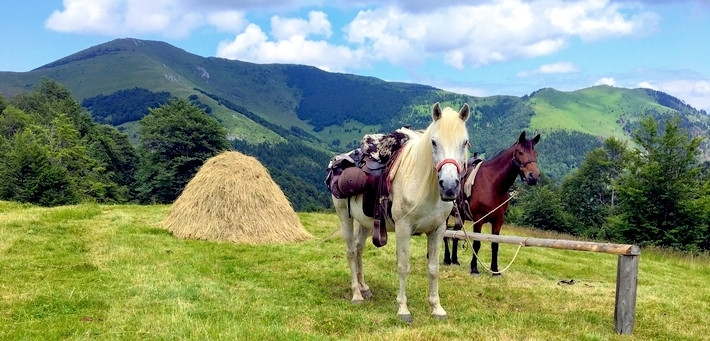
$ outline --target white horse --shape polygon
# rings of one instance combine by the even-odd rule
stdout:
[[[388,178],[391,182],[391,216],[387,220],[386,227],[388,232],[395,232],[399,289],[397,297],[398,309],[398,317],[410,324],[413,319],[407,306],[406,281],[410,268],[409,257],[410,237],[416,234],[426,234],[428,239],[428,257],[429,301],[433,317],[446,320],[446,312],[441,306],[438,291],[439,253],[447,218],[452,209],[452,202],[460,191],[459,175],[462,171],[468,144],[468,134],[465,123],[469,116],[469,107],[465,103],[458,113],[449,107],[442,111],[438,103],[433,106],[432,115],[433,121],[423,133],[404,129],[400,131],[410,134],[410,139],[403,147],[393,164]],[[347,255],[351,273],[352,303],[357,304],[373,296],[364,279],[362,262],[363,250],[366,238],[372,234],[374,218],[364,215],[362,207],[362,194],[351,197],[349,206],[348,199],[333,198],[334,205],[341,222],[341,229],[346,243]]]

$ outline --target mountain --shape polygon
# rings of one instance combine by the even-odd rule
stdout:
[[[117,39],[76,53],[28,72],[0,72],[0,94],[7,97],[29,90],[44,77],[49,77],[66,86],[97,121],[116,125],[136,141],[136,121],[147,112],[143,107],[159,105],[161,99],[171,96],[186,98],[201,106],[225,126],[236,146],[260,158],[281,183],[302,179],[314,188],[292,188],[294,192],[323,194],[322,178],[329,156],[355,148],[365,133],[390,131],[406,124],[422,129],[429,123],[431,106],[436,102],[458,108],[464,103],[471,105],[473,116],[468,122],[473,151],[492,154],[512,144],[522,130],[542,134],[542,142],[538,145],[540,169],[555,180],[577,167],[588,151],[601,145],[602,138],[613,136],[630,141],[629,135],[642,115],[651,115],[659,119],[679,116],[683,127],[694,136],[707,136],[710,124],[708,115],[691,107],[671,95],[648,89],[631,89],[599,86],[568,92],[547,88],[522,97],[510,96],[476,97],[444,91],[425,85],[384,81],[376,78],[324,71],[310,66],[283,64],[257,64],[211,57],[201,57],[163,42],[132,39]],[[710,159],[710,146],[706,140],[702,147],[704,160]],[[296,165],[309,165],[305,171]]]

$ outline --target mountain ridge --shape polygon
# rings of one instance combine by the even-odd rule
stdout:
[[[416,128],[424,128],[430,120],[431,105],[436,102],[456,108],[467,102],[472,108],[472,118],[467,123],[475,151],[491,153],[509,146],[522,129],[544,134],[540,145],[541,157],[549,166],[549,173],[557,179],[576,167],[588,150],[577,150],[573,159],[558,150],[545,150],[545,136],[566,139],[600,140],[611,135],[630,142],[630,134],[639,118],[647,114],[661,119],[673,116],[681,117],[682,125],[694,136],[707,136],[710,124],[707,113],[695,109],[670,94],[648,89],[633,89],[599,86],[566,92],[546,87],[524,96],[501,95],[478,97],[450,92],[426,85],[411,83],[389,82],[373,77],[327,72],[311,66],[291,64],[259,64],[213,57],[202,57],[161,41],[121,38],[90,47],[27,72],[0,72],[0,94],[6,97],[28,91],[44,77],[52,78],[67,87],[79,101],[101,95],[107,96],[126,89],[141,88],[155,93],[166,92],[175,97],[192,98],[210,109],[210,113],[225,126],[231,139],[253,145],[288,143],[298,140],[322,152],[337,153],[356,147],[364,133],[389,131],[407,123]],[[121,126],[126,132],[135,135],[135,121]],[[710,147],[706,141],[703,146],[703,160],[710,160]],[[569,141],[562,144],[578,145]]]

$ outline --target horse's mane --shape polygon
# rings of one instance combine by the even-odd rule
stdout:
[[[411,139],[406,143],[397,159],[391,169],[389,176],[391,181],[398,175],[404,176],[408,178],[422,179],[422,185],[417,187],[417,191],[413,196],[413,210],[422,203],[428,193],[431,189],[429,185],[436,186],[438,180],[433,158],[431,139],[433,132],[438,130],[440,141],[451,143],[451,139],[458,136],[465,136],[464,139],[468,136],[465,125],[455,110],[447,107],[442,111],[442,115],[439,120],[432,122],[428,128],[422,132],[409,130],[407,133],[411,135]],[[465,140],[452,142],[457,146],[462,145]]]
[[[507,157],[508,155],[519,142],[517,141],[514,143],[509,147],[501,150],[494,156],[489,159],[487,159],[488,162],[492,164],[501,161],[505,157],[506,157],[504,161],[506,162],[510,161]],[[532,148],[532,143],[530,140],[526,140],[525,143],[521,144],[523,148],[528,149]]]
[[[509,147],[501,150],[495,155],[489,159],[486,160],[490,163],[495,163],[499,161],[511,151],[513,147],[517,144],[517,142],[515,143]],[[509,161],[511,160],[507,160],[505,161]]]

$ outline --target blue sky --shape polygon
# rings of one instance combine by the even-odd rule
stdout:
[[[521,96],[546,87],[572,91],[599,84],[630,88],[647,87],[666,92],[699,109],[710,110],[710,0],[498,0],[476,1],[454,0],[236,0],[74,0],[54,1],[0,1],[0,71],[28,71],[89,47],[118,38],[134,38],[164,41],[192,53],[206,57],[213,56],[259,63],[290,63],[312,65],[330,71],[377,77],[385,80],[418,83],[477,96],[508,95]]]

